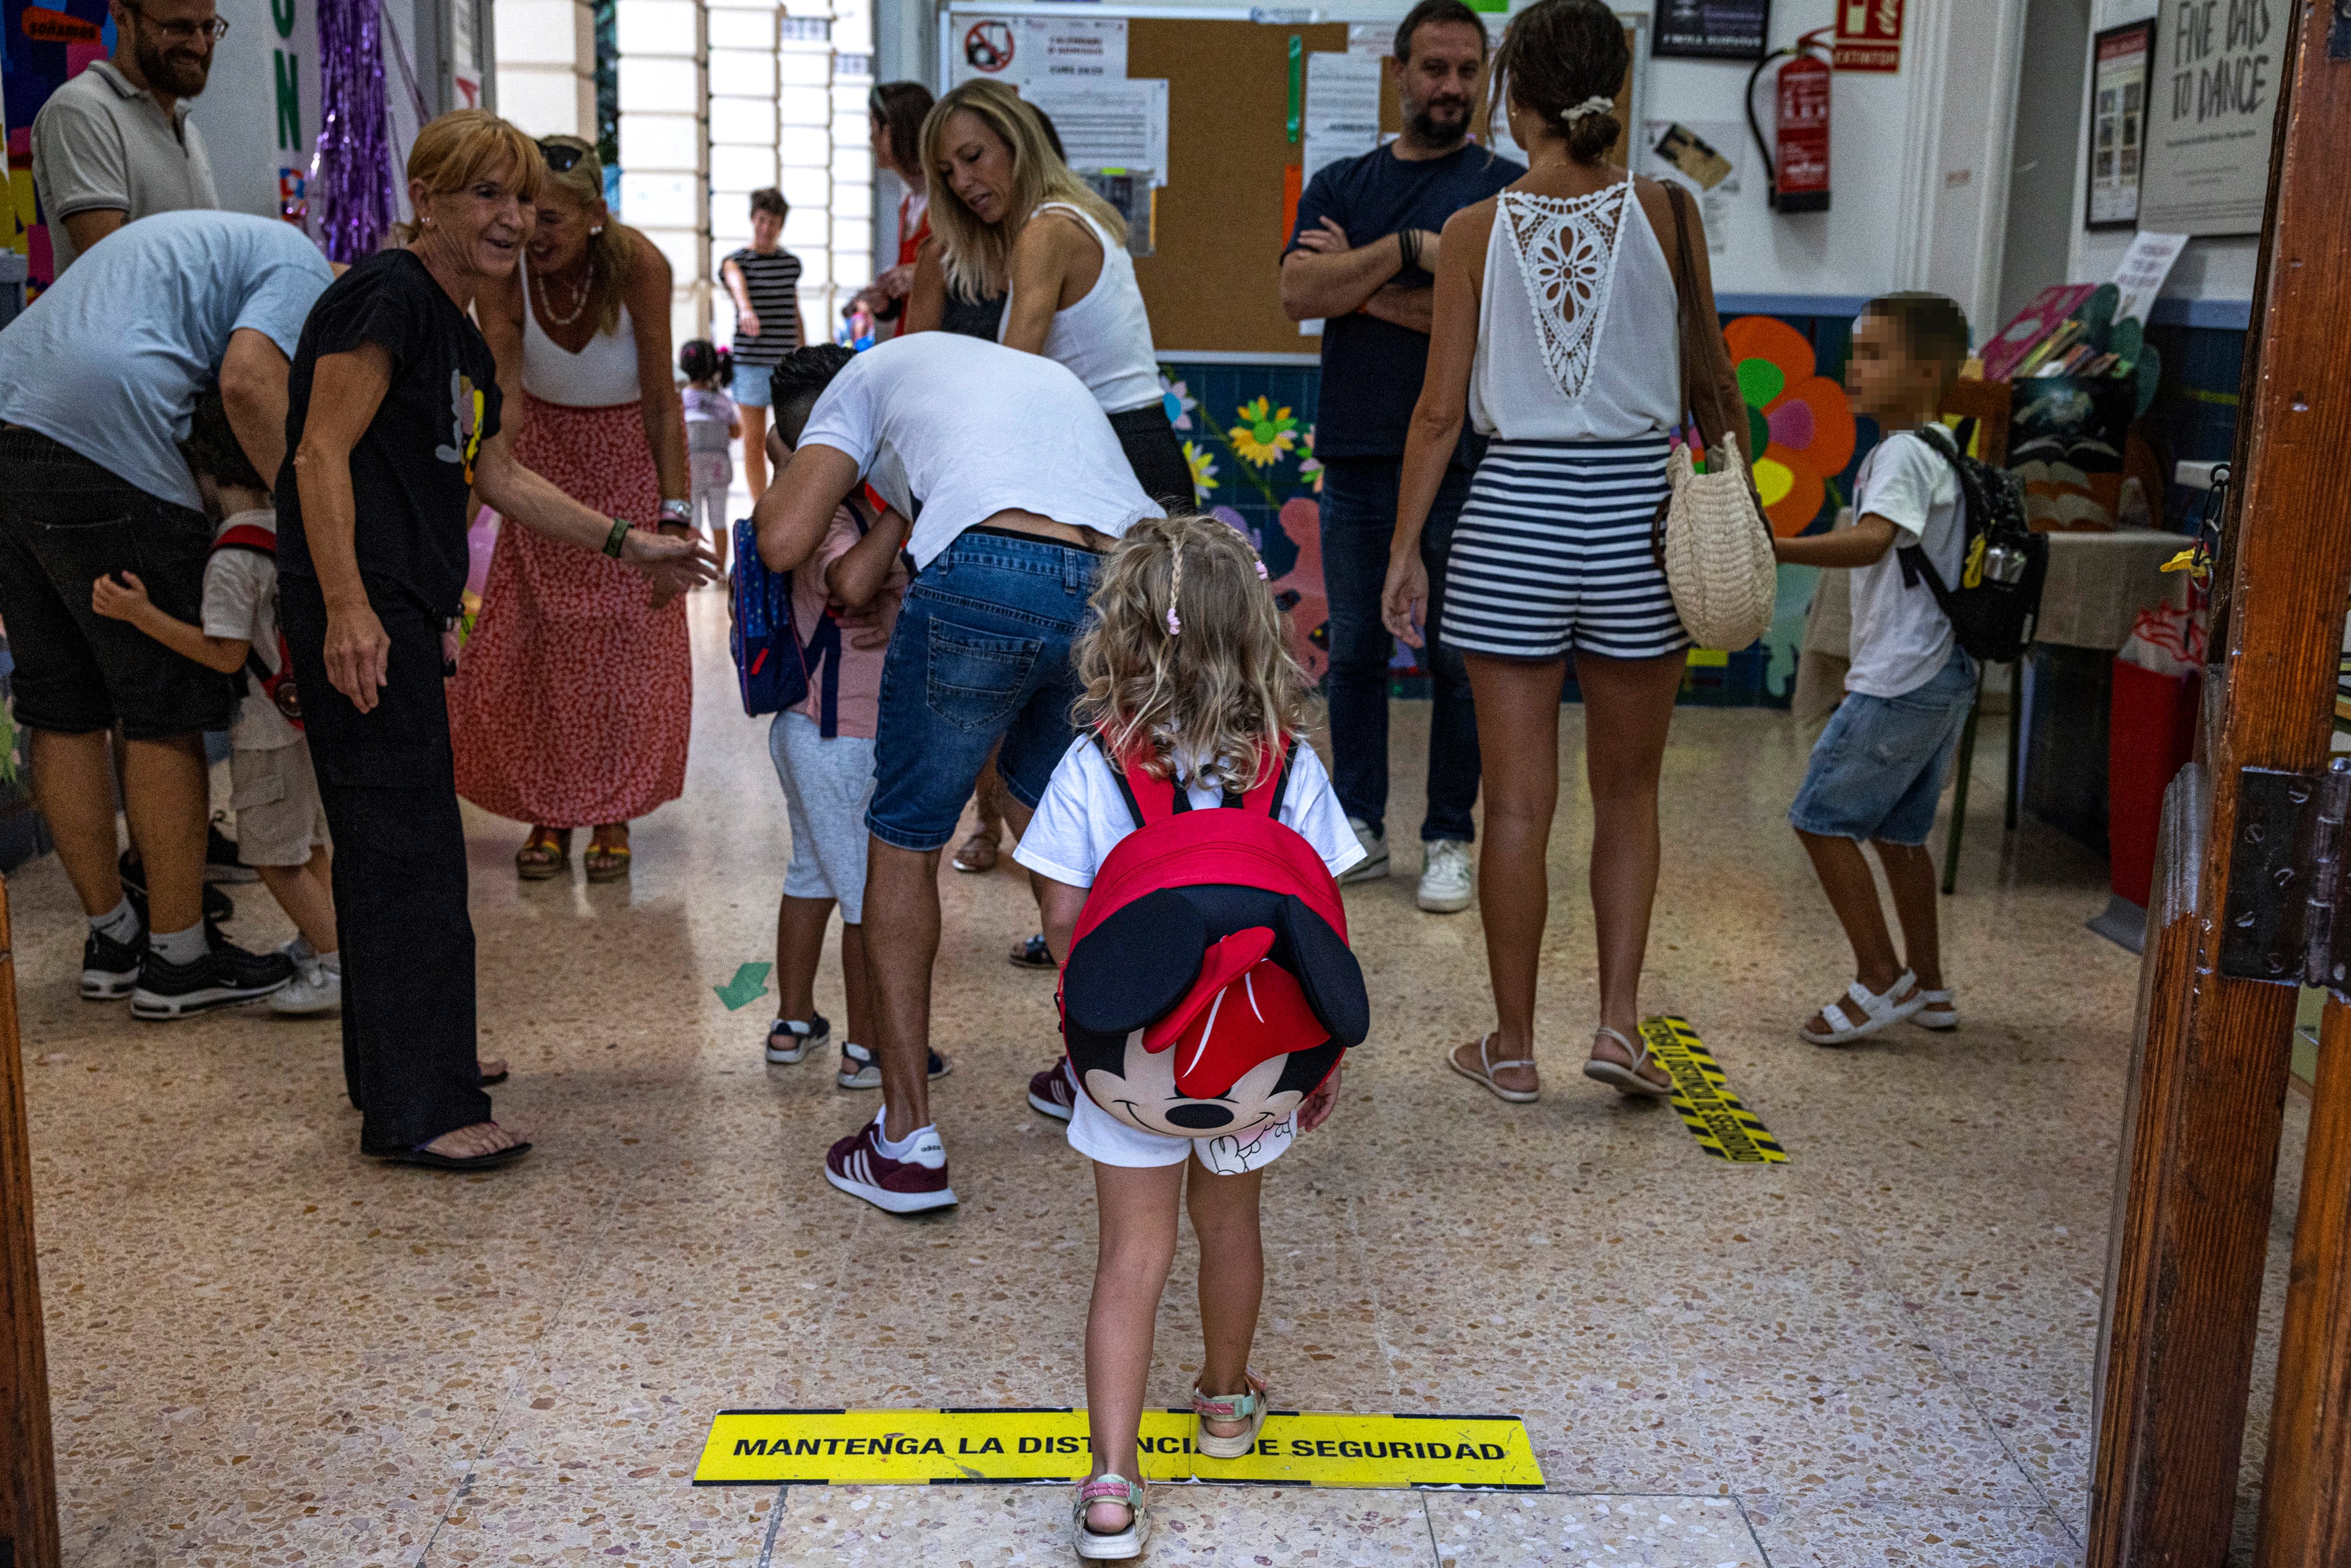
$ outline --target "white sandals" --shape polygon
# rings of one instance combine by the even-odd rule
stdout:
[[[1960,1020],[1951,989],[1920,991],[1921,1009],[1909,1020],[1917,1026],[1936,1031],[1946,1031],[1957,1029]]]
[[[1630,1097],[1667,1098],[1674,1092],[1674,1087],[1670,1081],[1661,1084],[1642,1075],[1639,1068],[1653,1058],[1646,1037],[1637,1046],[1621,1032],[1604,1026],[1594,1030],[1595,1034],[1615,1040],[1633,1059],[1629,1063],[1619,1063],[1594,1059],[1585,1061],[1582,1071],[1588,1078],[1605,1084]]]
[[[1237,1395],[1209,1396],[1196,1384],[1191,1406],[1196,1417],[1195,1447],[1204,1456],[1223,1459],[1239,1458],[1252,1453],[1269,1414],[1268,1385],[1265,1379],[1245,1369],[1246,1392]],[[1206,1423],[1211,1420],[1221,1422],[1248,1421],[1246,1431],[1227,1437],[1208,1432]]]
[[[1071,1510],[1071,1534],[1076,1555],[1083,1561],[1123,1561],[1141,1557],[1151,1535],[1146,1490],[1141,1482],[1131,1482],[1114,1473],[1106,1472],[1079,1485]],[[1097,1502],[1108,1502],[1126,1507],[1131,1517],[1124,1530],[1112,1532],[1098,1531],[1086,1521],[1089,1507]]]
[[[1492,1075],[1499,1070],[1516,1067],[1532,1069],[1535,1065],[1533,1059],[1513,1059],[1498,1061],[1489,1060],[1489,1053],[1494,1033],[1490,1030],[1478,1041],[1478,1067],[1474,1069],[1464,1065],[1458,1057],[1457,1048],[1448,1047],[1446,1055],[1447,1065],[1455,1071],[1479,1083],[1500,1099],[1514,1103],[1532,1103],[1539,1098],[1539,1090],[1513,1090],[1501,1085]]]
[[[1797,1032],[1802,1040],[1819,1046],[1838,1046],[1870,1036],[1894,1024],[1911,1019],[1929,1005],[1927,993],[1913,994],[1907,1001],[1896,1000],[1915,986],[1915,975],[1907,969],[1882,993],[1872,993],[1857,980],[1848,985],[1847,996],[1859,1013],[1858,1020],[1846,1012],[1844,1001],[1827,1003],[1819,1014],[1831,1028],[1823,1033],[1801,1025]],[[1948,1008],[1950,993],[1939,993]],[[1957,1020],[1955,1011],[1950,1017],[1954,1025]]]

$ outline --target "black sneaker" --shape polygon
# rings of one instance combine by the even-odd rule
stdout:
[[[296,973],[293,960],[282,953],[255,954],[215,937],[209,951],[193,964],[175,965],[165,961],[151,946],[142,956],[137,987],[131,995],[131,1012],[134,1018],[153,1021],[176,1019],[217,1008],[237,1005],[263,998],[290,983]]]
[[[134,851],[125,850],[119,858],[118,869],[124,893],[144,925],[148,921],[148,890],[142,863]],[[202,916],[208,926],[225,925],[235,918],[235,907],[231,896],[218,886],[208,881],[204,887],[202,897]]]
[[[120,941],[95,929],[89,931],[86,939],[79,991],[82,999],[93,1001],[118,1001],[131,995],[139,978],[148,939],[143,921],[131,942]]]
[[[258,880],[258,872],[242,862],[238,844],[223,834],[217,821],[208,824],[204,878],[207,883],[243,883]]]

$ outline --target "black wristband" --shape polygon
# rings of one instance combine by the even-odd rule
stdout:
[[[1417,230],[1408,228],[1398,233],[1400,259],[1404,270],[1417,269],[1420,246]]]

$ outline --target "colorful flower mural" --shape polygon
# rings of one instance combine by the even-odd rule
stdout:
[[[1323,488],[1324,465],[1314,452],[1316,426],[1310,425],[1304,434],[1301,452],[1299,476],[1301,480],[1310,482],[1311,490],[1318,496]]]
[[[1181,380],[1172,380],[1163,368],[1156,376],[1165,411],[1173,428],[1180,433],[1194,428],[1190,413],[1198,407],[1197,400],[1190,395],[1186,382]]]
[[[1759,493],[1774,533],[1783,538],[1801,534],[1815,521],[1827,499],[1829,481],[1842,472],[1853,456],[1856,430],[1841,385],[1817,373],[1812,343],[1792,326],[1771,317],[1750,316],[1734,319],[1724,331],[1748,414],[1747,450]]]
[[[1229,429],[1227,434],[1238,457],[1260,468],[1272,465],[1296,447],[1298,422],[1288,406],[1273,409],[1270,398],[1262,395],[1237,409],[1237,414],[1243,423]]]
[[[1217,468],[1211,453],[1188,440],[1182,443],[1182,450],[1191,471],[1196,494],[1202,498],[1217,488]]]

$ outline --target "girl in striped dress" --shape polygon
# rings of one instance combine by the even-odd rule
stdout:
[[[1685,406],[1677,329],[1677,291],[1688,289],[1695,320],[1716,323],[1704,237],[1691,234],[1695,277],[1678,281],[1672,265],[1674,212],[1662,187],[1605,160],[1621,135],[1614,99],[1629,64],[1621,25],[1602,0],[1541,0],[1514,19],[1493,61],[1486,118],[1500,104],[1531,170],[1496,197],[1457,213],[1443,231],[1428,371],[1408,437],[1383,615],[1392,632],[1418,647],[1429,587],[1418,541],[1464,414],[1492,439],[1464,507],[1449,559],[1441,636],[1466,656],[1477,709],[1487,804],[1479,887],[1497,1011],[1495,1029],[1450,1050],[1448,1065],[1508,1102],[1537,1098],[1533,1016],[1548,898],[1545,858],[1559,791],[1559,706],[1571,658],[1585,706],[1584,749],[1594,816],[1591,882],[1600,965],[1595,1028],[1584,1074],[1629,1095],[1664,1096],[1671,1081],[1639,1040],[1637,990],[1659,866],[1658,784],[1663,751],[1688,645],[1651,548],[1652,519],[1667,493],[1667,459]]]

